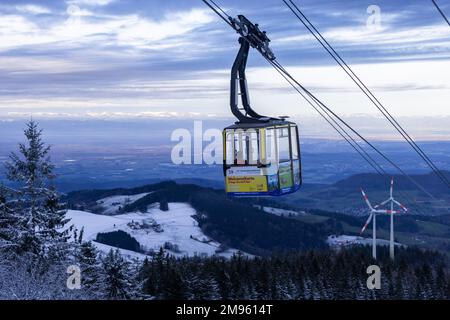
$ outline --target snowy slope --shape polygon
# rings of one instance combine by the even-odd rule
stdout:
[[[332,235],[328,237],[327,242],[330,246],[335,247],[339,247],[355,245],[372,245],[372,238],[366,238],[358,236],[343,235],[337,236]],[[380,246],[388,246],[390,241],[382,239],[377,239],[377,245]],[[396,246],[403,246],[399,243],[395,243]]]
[[[74,225],[79,232],[83,227],[84,231],[83,238],[85,240],[95,240],[97,233],[106,231],[111,230],[119,230],[114,228],[114,226],[118,221],[113,217],[102,215],[100,215],[82,211],[68,210],[66,217],[72,219],[67,225]],[[123,249],[119,249],[119,250],[123,256],[130,258],[144,259],[146,256],[143,254]],[[113,247],[102,244],[95,242],[93,242],[100,251],[107,253]]]
[[[119,208],[123,207],[124,205],[132,203],[136,201],[149,194],[151,193],[142,193],[140,194],[124,196],[121,195],[104,198],[96,201],[98,205],[102,207],[103,209],[102,214],[112,215],[118,213]]]
[[[270,207],[263,206],[262,209],[264,212],[272,214],[279,216],[286,216],[292,215],[290,216],[306,215],[306,212],[302,211],[296,211],[283,209]],[[255,207],[260,207],[255,205]]]
[[[169,211],[161,211],[158,207],[151,208],[145,213],[131,213],[113,216],[101,215],[80,211],[68,210],[67,217],[72,219],[70,224],[74,224],[79,231],[84,226],[84,240],[95,240],[97,234],[101,232],[108,232],[120,230],[127,232],[139,242],[147,252],[152,250],[156,251],[167,243],[169,243],[173,245],[169,252],[176,256],[211,255],[215,254],[220,244],[208,238],[201,230],[198,226],[197,221],[191,216],[197,213],[189,204],[179,203],[169,203]],[[232,256],[238,250],[229,249],[217,254],[226,257]],[[110,247],[96,243],[100,249],[109,251]]]

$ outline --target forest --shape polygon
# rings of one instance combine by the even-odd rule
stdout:
[[[381,290],[369,290],[366,285],[367,277],[366,268],[375,263],[370,257],[369,247],[356,247],[338,252],[328,251],[291,252],[283,254],[276,254],[266,257],[249,258],[238,254],[229,259],[217,258],[202,258],[198,257],[177,259],[164,254],[162,250],[151,260],[146,260],[141,271],[144,292],[157,299],[234,299],[279,300],[356,300],[387,299],[450,299],[450,279],[444,257],[437,253],[412,248],[399,250],[396,264],[391,263],[387,250],[381,250],[379,259],[376,263],[382,269]]]

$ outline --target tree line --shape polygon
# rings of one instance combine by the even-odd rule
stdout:
[[[198,300],[223,299],[287,300],[318,299],[360,300],[383,299],[450,299],[450,280],[445,262],[446,258],[435,252],[423,251],[416,248],[408,249],[398,249],[397,263],[391,263],[387,249],[381,249],[380,259],[376,262],[372,261],[368,247],[356,247],[337,252],[329,251],[292,252],[283,254],[277,254],[267,257],[250,257],[238,254],[229,259],[217,257],[204,258],[200,257],[182,258],[175,258],[160,251],[154,259],[145,261],[141,273],[144,293],[159,299],[193,299]],[[367,267],[374,264],[381,265],[381,290],[371,290],[367,288]]]

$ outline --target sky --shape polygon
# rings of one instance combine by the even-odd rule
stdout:
[[[199,0],[1,0],[0,5],[0,119],[11,119],[24,117],[121,119],[126,118],[212,118],[229,117],[229,72],[238,49],[237,34]],[[295,0],[309,18],[391,112],[397,117],[450,117],[450,29],[429,0],[394,1],[390,0]],[[345,116],[376,115],[376,109],[357,88],[280,0],[216,0],[232,16],[243,14],[266,30],[278,60],[294,76],[338,113]],[[315,116],[314,112],[254,50],[249,57],[248,78],[253,108],[260,113],[270,115],[289,115],[297,119]],[[372,13],[367,11],[371,4],[380,8],[380,24],[376,27],[366,24]],[[437,0],[443,11],[450,17],[450,0]]]

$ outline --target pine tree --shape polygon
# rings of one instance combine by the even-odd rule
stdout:
[[[225,300],[229,299],[230,295],[231,287],[231,282],[230,277],[227,271],[225,269],[224,271],[224,266],[221,266],[221,270],[218,271],[216,276],[218,287],[218,291],[221,299]]]
[[[46,146],[42,139],[42,131],[34,121],[30,121],[24,131],[28,144],[19,144],[19,154],[11,153],[9,162],[5,164],[8,179],[21,185],[16,196],[14,210],[16,221],[15,225],[9,227],[14,229],[18,236],[11,240],[16,244],[19,253],[24,252],[31,253],[38,256],[59,256],[62,250],[66,249],[65,243],[67,242],[69,230],[62,228],[68,221],[58,199],[58,194],[52,186],[52,182],[55,176],[53,172],[54,167],[49,158],[50,146]]]
[[[195,274],[190,274],[187,278],[187,285],[192,299],[197,300],[217,300],[219,297],[218,289],[218,285],[215,279],[211,276],[204,273],[199,275]]]
[[[164,277],[164,286],[158,289],[160,290],[159,297],[164,299],[173,300],[192,299],[193,297],[192,293],[189,292],[189,288],[186,284],[186,282],[182,277],[179,271],[173,268],[171,268]]]
[[[111,249],[107,255],[102,260],[102,270],[100,278],[100,291],[103,299],[118,300],[132,299],[134,286],[131,280],[132,279],[130,267],[130,263],[122,257],[118,249],[114,251]]]
[[[444,298],[444,299],[449,300],[450,300],[450,279],[448,279],[445,291]]]
[[[400,276],[399,277],[397,272],[397,277],[395,281],[395,285],[393,299],[401,299],[405,298],[404,296],[403,281],[401,280],[403,280]]]
[[[436,272],[435,285],[435,290],[436,298],[439,299],[446,299],[446,277],[445,273],[444,268],[443,266],[439,266]]]
[[[13,210],[8,203],[8,193],[7,188],[0,184],[0,251],[5,252],[11,251],[9,250],[15,247],[15,240],[18,236],[17,233],[17,229],[18,219]]]
[[[101,272],[101,266],[98,255],[99,255],[98,251],[91,241],[81,243],[78,249],[77,260],[81,270],[82,289],[86,291],[91,295],[94,296],[98,295],[99,285],[98,280],[100,276]]]
[[[260,300],[270,299],[270,291],[271,277],[268,270],[269,266],[265,263],[257,272],[256,277],[258,280],[256,284],[254,285],[256,286],[257,298]]]
[[[167,200],[163,199],[160,202],[160,210],[163,211],[168,211],[169,209],[169,208]]]

